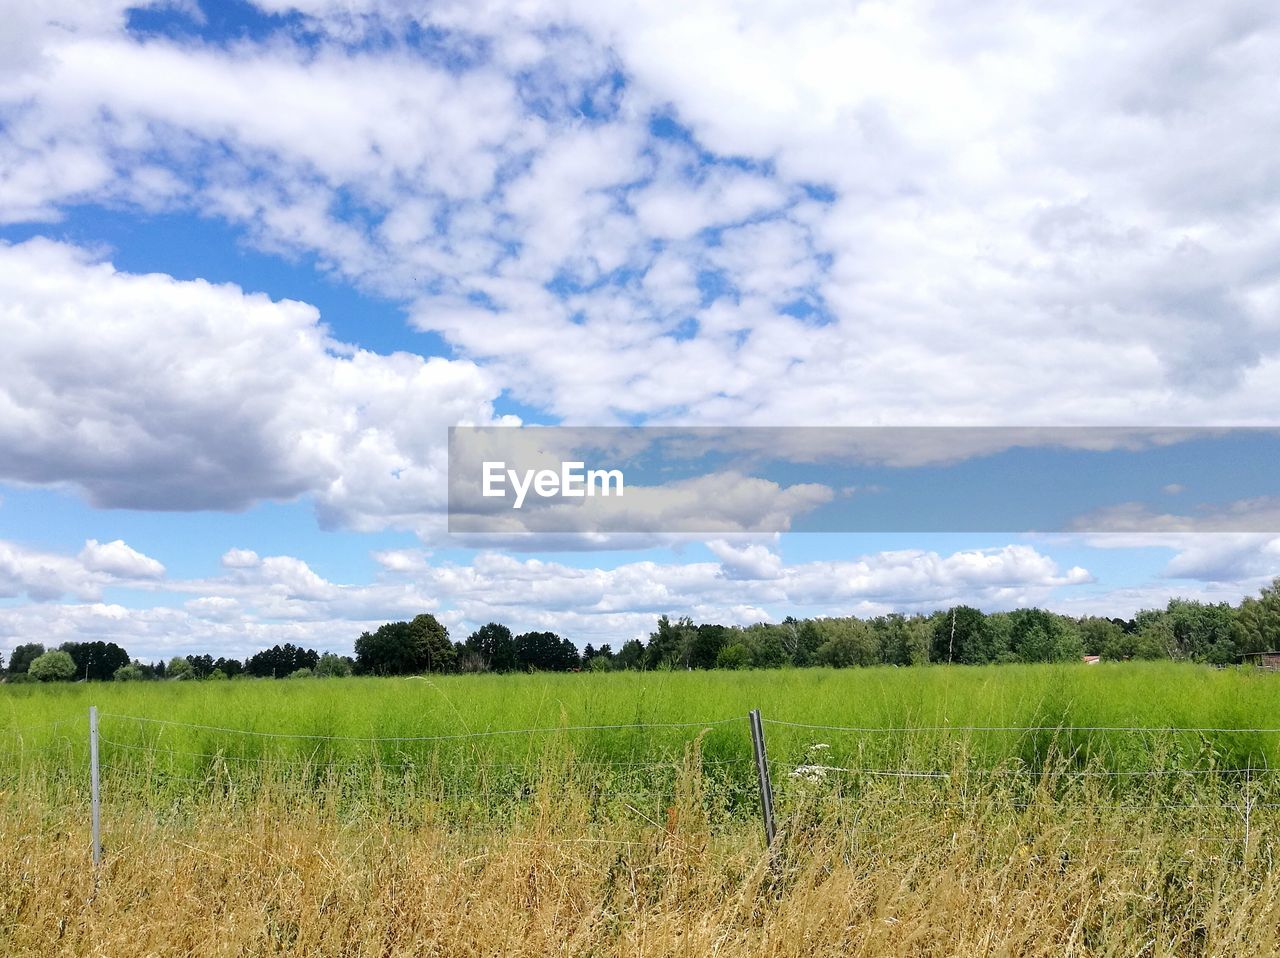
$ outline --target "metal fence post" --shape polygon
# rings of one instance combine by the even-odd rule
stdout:
[[[768,846],[773,849],[776,831],[773,802],[773,792],[768,767],[768,763],[762,722],[759,710],[754,709],[749,712],[749,719],[755,760],[758,776],[762,817]]]
[[[96,706],[90,706],[89,711],[90,774],[91,782],[91,825],[92,859],[95,869],[101,863],[100,816],[99,750],[98,712]]]

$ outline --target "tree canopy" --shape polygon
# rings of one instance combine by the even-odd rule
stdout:
[[[43,682],[56,681],[68,681],[76,675],[76,666],[70,654],[62,650],[54,650],[42,654],[31,661],[28,671],[31,677]]]
[[[10,654],[8,674],[47,681],[236,678],[339,677],[350,674],[393,676],[440,672],[749,668],[820,665],[837,668],[883,665],[916,666],[931,663],[974,665],[1022,662],[1072,662],[1088,654],[1105,660],[1172,659],[1218,665],[1246,662],[1251,654],[1280,650],[1280,582],[1280,577],[1236,606],[1174,597],[1162,609],[1143,609],[1131,619],[1063,615],[1035,607],[988,613],[964,604],[914,616],[896,613],[868,618],[837,616],[731,625],[661,615],[647,640],[634,636],[617,647],[587,645],[581,654],[570,639],[546,630],[516,634],[506,625],[492,621],[472,632],[463,642],[451,642],[447,628],[428,612],[407,621],[388,622],[356,638],[354,658],[285,643],[255,653],[245,661],[206,654],[184,655],[151,664],[130,660],[124,648],[110,642],[67,642],[51,653],[39,642],[19,644]]]

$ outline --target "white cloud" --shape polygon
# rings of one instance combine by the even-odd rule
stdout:
[[[631,195],[630,202],[635,210],[639,226],[647,235],[664,240],[690,240],[703,229],[746,221],[756,216],[768,214],[788,205],[788,196],[776,181],[763,176],[717,170],[698,183],[676,176],[654,182]]]
[[[1199,520],[1181,516],[1152,516],[1144,511],[1135,511],[1132,515],[1147,522],[1125,523],[1122,527],[1133,531],[1092,533],[1084,539],[1090,547],[1102,549],[1162,549],[1174,553],[1164,568],[1164,576],[1173,579],[1198,580],[1219,589],[1253,592],[1280,574],[1280,536],[1273,532],[1232,531],[1215,519],[1203,525]],[[1270,518],[1259,521],[1252,527],[1259,529],[1276,528],[1275,514],[1271,513]]]
[[[193,609],[165,607],[132,608],[112,603],[90,602],[79,604],[46,603],[0,608],[0,645],[10,649],[38,635],[47,648],[71,641],[110,641],[119,644],[133,656],[150,662],[175,655],[205,653],[240,657],[285,641],[322,649],[351,650],[353,623],[345,621],[261,621],[250,615],[211,616],[207,605]]]
[[[81,564],[72,558],[29,550],[8,542],[0,542],[0,597],[13,597],[25,594],[34,601],[44,601],[71,594],[83,599],[96,597],[100,591],[98,583],[94,581]]]
[[[88,4],[82,0],[45,0],[38,4],[19,3],[8,6],[5,11],[5,29],[0,32],[0,81],[30,73],[37,73],[49,68],[47,50],[59,43],[89,37],[115,34],[123,27],[125,10],[131,6],[146,7],[146,3],[134,4],[126,0],[97,0]]]
[[[739,546],[724,540],[713,540],[706,544],[720,562],[724,574],[731,578],[749,580],[759,580],[776,579],[782,577],[782,561],[780,556],[766,546],[758,543],[751,543]]]
[[[223,554],[220,561],[223,566],[230,569],[238,569],[258,567],[261,563],[260,557],[255,551],[237,548],[232,548]]]
[[[385,570],[392,573],[409,573],[425,571],[429,566],[429,553],[424,550],[414,549],[401,549],[378,551],[372,553],[373,559]]]
[[[411,526],[420,516],[443,509],[446,427],[461,422],[492,422],[493,381],[471,362],[398,354],[382,356],[331,341],[313,306],[244,292],[235,286],[121,273],[78,248],[35,240],[17,246],[0,246],[0,321],[7,342],[0,361],[0,478],[30,483],[71,484],[82,489],[96,506],[154,509],[240,509],[260,499],[289,499],[310,493],[325,520],[358,527]]]
[[[184,603],[184,607],[194,618],[215,621],[230,621],[239,618],[242,611],[242,605],[235,599],[218,596],[208,596],[190,600]]]
[[[1280,17],[1251,3],[1028,11],[993,2],[960,9],[921,0],[885,7],[699,0],[695,3],[589,4],[577,0],[499,8],[446,2],[422,7],[305,2],[320,41],[304,47],[287,35],[222,47],[125,36],[114,6],[89,29],[63,30],[35,20],[15,28],[42,56],[22,59],[0,83],[7,132],[0,140],[0,206],[9,219],[53,217],[62,203],[99,199],[227,217],[267,249],[315,252],[329,269],[411,303],[414,323],[445,335],[522,399],[581,422],[635,416],[712,423],[1270,422],[1276,403],[1279,284],[1269,268],[1279,236],[1273,143],[1280,123],[1265,107],[1280,64]],[[398,35],[411,18],[445,30],[441,56],[357,40]],[[693,141],[652,136],[648,120],[665,112],[690,128]]]
[[[127,608],[110,602],[104,591],[115,585],[138,585],[138,581],[89,575],[78,560],[54,554],[30,554],[0,542],[0,583],[20,581],[32,597],[70,596],[76,602],[0,606],[0,643],[17,644],[39,624],[46,635],[108,638],[145,657],[172,654],[174,649],[243,655],[280,640],[348,651],[361,631],[426,611],[434,612],[459,638],[488,621],[504,621],[517,630],[552,629],[581,644],[624,641],[648,632],[659,614],[692,615],[696,620],[743,624],[789,615],[876,614],[896,610],[931,610],[963,601],[989,610],[1032,604],[1053,604],[1093,578],[1082,568],[1061,569],[1054,559],[1025,544],[944,554],[922,550],[881,552],[850,559],[787,563],[761,543],[716,541],[709,546],[718,561],[630,561],[611,566],[580,567],[538,558],[519,559],[496,552],[479,552],[469,561],[432,560],[425,552],[400,550],[374,555],[383,570],[370,584],[341,584],[324,579],[299,557],[268,556],[255,563],[226,566],[221,574],[205,579],[150,582],[158,601],[154,607]]]
[[[885,7],[707,0],[604,5],[566,0],[511,8],[442,2],[423,14],[396,3],[301,3],[337,36],[393,25],[414,14],[468,37],[494,38],[500,49],[545,53],[537,39],[553,26],[574,38],[574,49],[610,50],[627,79],[623,107],[608,123],[632,133],[648,110],[668,107],[711,155],[746,157],[769,173],[732,176],[750,187],[736,193],[670,141],[647,141],[652,178],[628,192],[637,162],[630,148],[592,152],[612,132],[592,131],[580,151],[591,173],[551,189],[537,171],[507,187],[518,219],[540,209],[513,238],[530,246],[475,285],[505,288],[500,336],[474,310],[461,319],[435,297],[423,297],[415,317],[496,363],[522,393],[565,415],[584,418],[627,385],[617,412],[661,414],[672,407],[699,421],[836,422],[1157,422],[1270,421],[1276,397],[1275,307],[1280,289],[1267,267],[1277,242],[1274,141],[1278,120],[1264,108],[1280,62],[1280,17],[1255,3],[1139,5],[1119,13],[1104,3],[1025,11],[997,1],[959,7],[921,0]],[[686,309],[700,324],[690,341],[671,343],[644,286],[605,284],[570,303],[586,320],[574,325],[541,287],[562,271],[594,280],[590,252],[622,244],[643,270],[645,243],[685,242],[676,254],[694,269],[722,269],[733,308],[714,301]],[[802,289],[824,305],[833,322],[817,327],[781,316],[779,297]],[[702,225],[728,226],[761,210],[775,218],[706,244],[686,242]],[[620,216],[597,192],[609,170],[635,216]],[[804,181],[828,188],[831,202],[795,202],[795,187]],[[571,57],[576,82],[603,68],[600,56]],[[625,357],[600,324],[629,333]],[[576,137],[553,129],[547,158]],[[584,362],[557,363],[551,343]]]
[[[133,549],[120,539],[105,544],[89,539],[77,557],[31,548],[0,539],[0,597],[25,597],[36,602],[44,602],[69,596],[79,600],[92,600],[101,597],[104,587],[126,585],[149,588],[165,576],[164,566],[156,560]]]
[[[128,579],[161,579],[165,574],[165,568],[160,562],[135,550],[119,539],[103,544],[90,538],[78,557],[87,570],[104,573],[115,578]]]
[[[1280,572],[1280,536],[1262,534],[1239,533],[1218,535],[1197,535],[1184,542],[1177,554],[1167,565],[1165,575],[1214,583],[1237,583],[1254,579],[1259,585],[1267,583]]]

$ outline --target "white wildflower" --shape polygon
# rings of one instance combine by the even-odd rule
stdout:
[[[815,765],[799,765],[790,773],[790,777],[803,780],[812,783],[822,782],[826,778],[827,769],[825,766]]]

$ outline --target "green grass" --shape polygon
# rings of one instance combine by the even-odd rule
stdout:
[[[192,934],[225,944],[224,954],[278,953],[282,927],[315,940],[298,954],[337,954],[342,936],[382,943],[411,926],[413,954],[442,914],[465,917],[441,952],[466,951],[483,934],[498,934],[488,951],[511,952],[512,930],[543,905],[545,925],[518,954],[546,954],[553,943],[593,936],[581,954],[726,954],[724,930],[740,936],[739,954],[852,954],[852,928],[865,954],[1184,955],[1267,953],[1280,913],[1275,871],[1280,835],[1280,733],[1238,731],[1280,727],[1280,676],[1247,670],[1139,663],[1118,665],[565,675],[0,687],[0,913],[0,946],[9,954],[98,954],[189,954],[191,914],[221,916]],[[753,706],[774,721],[873,729],[861,732],[767,725],[780,827],[777,845],[765,855],[746,714]],[[88,868],[87,708],[101,708],[104,867]],[[257,737],[196,726],[339,738]],[[693,723],[687,726],[574,730],[574,726]],[[953,951],[924,947],[946,933],[959,942]],[[398,743],[390,737],[477,735]],[[481,735],[509,729],[548,729],[534,734]],[[965,731],[968,726],[1012,726],[1014,731]],[[1135,731],[1083,731],[1096,726],[1134,727]]]
[[[362,735],[427,734],[558,725],[697,721],[743,716],[751,708],[760,708],[767,718],[846,725],[1029,724],[1130,724],[1150,727],[1280,725],[1280,675],[1245,669],[1214,669],[1172,662],[1087,665],[778,670],[739,672],[648,672],[417,677],[412,678],[179,683],[122,683],[0,686],[0,727],[82,717],[91,703],[104,710],[189,722],[298,733]]]
[[[596,804],[667,801],[678,783],[686,750],[696,737],[702,784],[727,814],[751,809],[754,783],[746,712],[758,707],[767,721],[886,730],[858,732],[768,724],[769,753],[779,792],[789,802],[804,789],[869,796],[892,785],[897,794],[931,802],[979,793],[1022,805],[1044,789],[1079,800],[1186,805],[1233,800],[1247,785],[1267,804],[1280,800],[1267,769],[1280,767],[1280,676],[1252,670],[1216,670],[1191,665],[1133,663],[1089,666],[680,672],[0,687],[0,757],[9,773],[79,788],[87,759],[87,709],[100,708],[104,774],[115,790],[180,796],[271,787],[352,799],[452,801],[492,811],[550,789],[581,794]],[[1274,729],[1278,732],[1168,732],[1168,728]],[[255,736],[188,726],[210,726],[313,738]],[[805,765],[827,766],[802,782],[789,773]],[[1012,731],[965,731],[970,726],[1011,727]],[[524,729],[552,730],[531,734],[480,734]],[[1111,726],[1149,731],[1078,731]],[[575,726],[624,726],[576,731]]]

